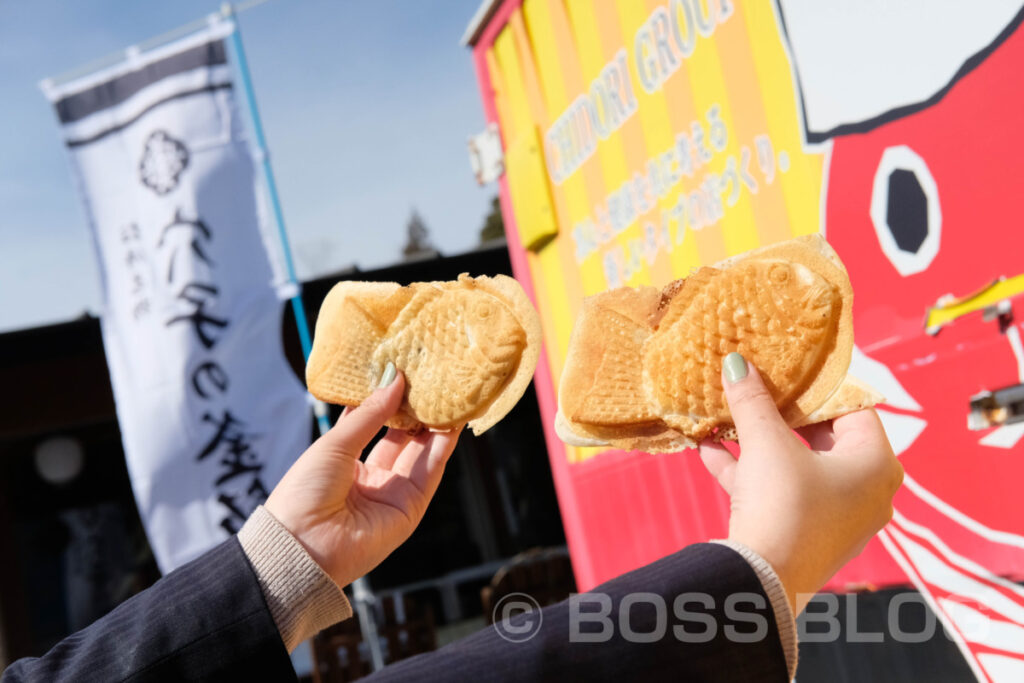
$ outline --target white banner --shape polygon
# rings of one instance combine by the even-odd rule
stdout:
[[[283,356],[281,324],[283,309],[274,289],[272,267],[259,230],[254,166],[235,99],[225,39],[233,27],[226,22],[108,70],[61,86],[43,86],[57,111],[94,238],[103,284],[102,330],[126,456],[137,504],[160,568],[167,573],[234,533],[309,443],[311,423],[306,393]]]

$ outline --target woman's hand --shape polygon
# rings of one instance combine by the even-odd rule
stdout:
[[[447,461],[454,449],[461,429],[446,433],[424,432],[414,437],[401,430],[389,429],[363,462],[359,457],[371,439],[399,408],[405,387],[404,377],[399,373],[389,385],[378,389],[358,407],[346,411],[335,426],[313,444],[293,465],[270,495],[265,506],[302,544],[314,559],[339,586],[344,586],[369,572],[410,536],[420,521],[439,484]]]
[[[699,447],[703,462],[731,497],[729,538],[750,547],[772,565],[781,580],[795,615],[802,611],[808,600],[847,562],[861,552],[866,544],[893,517],[892,499],[903,480],[903,468],[894,455],[875,410],[864,410],[797,430],[810,444],[806,447],[782,419],[757,370],[736,353],[726,359],[723,385],[743,451],[738,459],[722,445],[706,442]]]

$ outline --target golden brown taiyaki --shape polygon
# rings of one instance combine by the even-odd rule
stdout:
[[[794,426],[820,421],[880,402],[881,397],[847,373],[853,346],[852,291],[844,265],[824,239],[815,234],[765,247],[704,269],[659,291],[652,288],[614,290],[586,299],[574,329],[560,385],[557,430],[562,440],[574,445],[602,445],[659,452],[679,450],[709,438],[736,439],[721,383],[722,359],[735,350],[758,367],[784,418]]]
[[[322,304],[305,376],[311,394],[324,401],[344,405],[358,405],[377,387],[388,361],[406,376],[406,391],[401,410],[387,425],[412,431],[423,426],[443,431],[468,423],[478,435],[500,420],[521,397],[533,375],[539,354],[541,335],[539,317],[516,280],[505,276],[471,278],[464,273],[454,282],[414,283],[404,288],[395,283],[340,282],[331,290]]]

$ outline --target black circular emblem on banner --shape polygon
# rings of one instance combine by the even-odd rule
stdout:
[[[161,196],[170,192],[178,186],[180,176],[189,163],[189,152],[185,145],[161,129],[150,134],[146,141],[139,167],[140,179],[143,184]]]

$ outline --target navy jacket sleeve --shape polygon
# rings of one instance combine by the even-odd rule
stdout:
[[[375,683],[428,680],[470,681],[476,683],[503,681],[641,680],[646,681],[788,681],[785,657],[771,605],[752,567],[734,550],[715,544],[698,544],[603,584],[573,603],[573,599],[544,609],[538,622],[536,614],[510,618],[503,632],[511,641],[490,627],[442,649],[392,664],[369,679]],[[572,636],[574,614],[593,612],[607,615],[605,619],[583,623],[578,619],[576,630],[600,642],[582,642]],[[640,637],[628,637],[628,628]],[[657,607],[659,595],[665,609]],[[608,596],[599,603],[597,595]]]
[[[251,567],[237,540],[233,537],[202,556],[167,575],[151,587],[128,600],[85,629],[66,638],[42,657],[18,660],[4,671],[2,683],[29,681],[73,681],[78,682],[246,680],[258,681],[296,681],[295,673]]]

